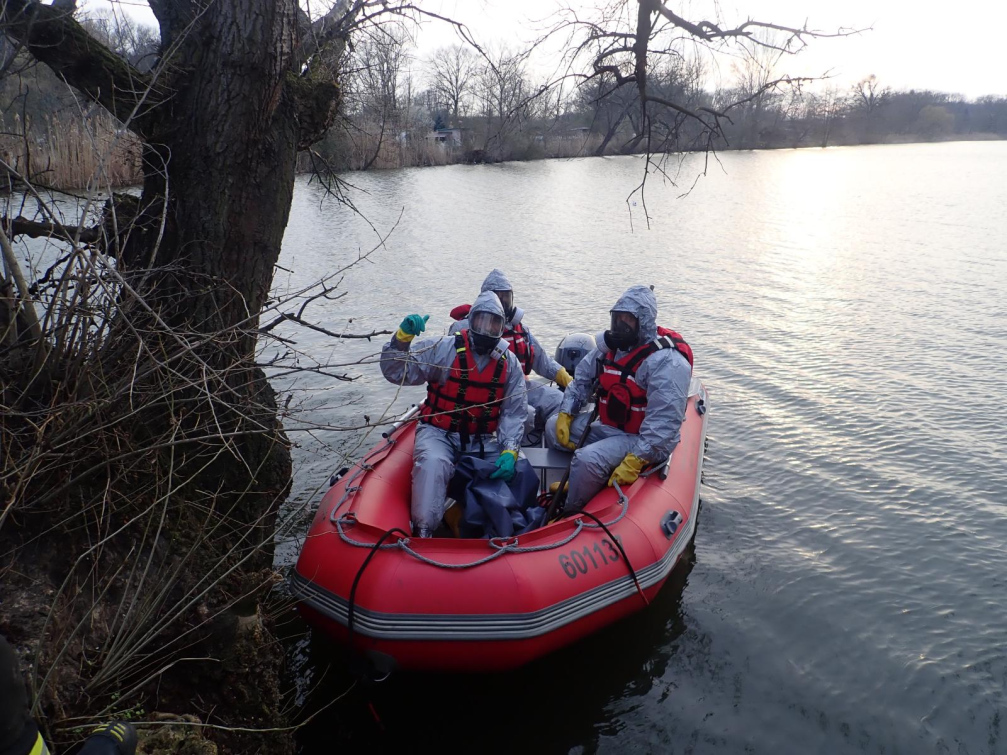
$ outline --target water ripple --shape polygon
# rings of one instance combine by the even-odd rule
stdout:
[[[347,275],[348,295],[318,317],[331,327],[390,329],[409,311],[431,312],[431,332],[444,332],[449,308],[471,298],[489,267],[505,267],[532,329],[550,349],[565,332],[604,329],[609,306],[629,283],[654,283],[664,321],[682,332],[697,351],[697,370],[711,389],[713,409],[695,560],[649,611],[515,675],[457,680],[422,678],[393,679],[379,701],[391,745],[441,724],[450,750],[510,751],[515,741],[533,741],[550,751],[595,752],[1003,753],[1002,711],[1007,703],[1007,600],[1007,463],[1002,449],[1007,421],[1007,312],[1002,291],[1007,280],[1007,143],[972,143],[722,154],[727,174],[711,173],[685,201],[670,187],[649,189],[652,231],[631,228],[624,201],[643,168],[635,157],[478,167],[462,166],[352,176],[368,193],[354,199],[376,226],[387,230],[404,207],[403,222],[373,263]],[[374,243],[367,225],[299,182],[281,260],[291,287],[318,277]],[[395,392],[367,365],[354,369],[360,380],[335,394],[305,394],[316,419],[336,426],[390,403]],[[300,441],[294,501],[304,501],[355,439],[323,433]],[[378,343],[328,343],[319,335],[297,334],[303,351],[353,361],[376,352]],[[328,729],[306,738],[310,752],[331,749]],[[349,724],[351,742],[365,737],[366,724]],[[422,394],[405,390],[399,405]]]

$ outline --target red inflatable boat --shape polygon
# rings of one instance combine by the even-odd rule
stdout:
[[[662,586],[695,533],[707,421],[705,388],[695,380],[678,446],[667,463],[623,490],[605,488],[585,507],[599,522],[578,514],[512,539],[408,538],[410,482],[415,422],[403,421],[332,487],[322,499],[291,578],[292,589],[307,620],[342,643],[388,655],[403,669],[453,671],[487,671],[514,668],[568,644],[646,606]],[[545,483],[565,470],[570,455],[543,449],[523,449]]]

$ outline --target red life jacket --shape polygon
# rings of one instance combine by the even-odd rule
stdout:
[[[466,328],[455,335],[456,356],[443,382],[428,384],[427,395],[420,412],[420,420],[450,432],[458,432],[465,435],[488,434],[495,432],[498,425],[506,383],[507,359],[490,359],[485,368],[479,371],[472,354],[469,339],[469,333]]]
[[[609,351],[602,358],[598,385],[599,419],[605,424],[629,433],[637,434],[645,417],[647,402],[646,391],[636,382],[635,375],[640,364],[653,353],[663,349],[674,348],[688,360],[691,369],[693,365],[693,354],[691,348],[677,332],[658,326],[658,338],[631,351],[617,361],[614,352]]]
[[[509,343],[510,349],[517,357],[522,366],[525,375],[529,375],[532,371],[535,354],[535,350],[528,336],[527,332],[520,323],[515,323],[511,329],[504,332],[502,338]]]

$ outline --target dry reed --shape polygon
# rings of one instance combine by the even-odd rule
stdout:
[[[101,111],[86,118],[47,116],[40,121],[23,120],[16,114],[0,127],[0,155],[5,163],[33,183],[64,189],[83,188],[96,183],[104,187],[120,187],[142,182],[141,145],[136,136],[124,128],[108,113]]]

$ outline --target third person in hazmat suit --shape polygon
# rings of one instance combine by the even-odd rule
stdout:
[[[604,333],[603,341],[579,363],[574,381],[566,390],[558,415],[548,422],[547,437],[552,447],[574,450],[586,429],[589,433],[585,445],[574,453],[564,509],[569,512],[579,510],[607,484],[629,485],[636,480],[646,465],[665,462],[680,440],[680,427],[685,414],[692,371],[692,350],[677,333],[657,326],[657,300],[650,287],[639,285],[628,289],[611,310],[611,328]],[[591,397],[597,386],[598,420],[588,427],[589,414],[574,416]]]
[[[524,374],[529,410],[529,420],[526,426],[525,446],[537,442],[536,430],[539,438],[547,420],[557,412],[563,397],[562,391],[554,387],[537,384],[527,379],[532,371],[548,380],[556,382],[563,390],[574,380],[565,368],[552,358],[523,322],[524,311],[515,305],[513,287],[504,272],[494,268],[487,276],[481,286],[481,292],[495,292],[504,309],[506,321],[503,338],[509,345],[511,351],[517,356]],[[448,332],[453,333],[468,326],[468,319],[453,324]]]
[[[466,326],[453,335],[410,343],[424,330],[427,318],[417,314],[406,316],[393,338],[382,350],[380,366],[383,375],[391,383],[402,385],[427,384],[427,396],[422,406],[416,433],[412,474],[411,518],[414,531],[419,537],[430,537],[441,521],[445,508],[447,488],[456,464],[464,454],[498,455],[492,478],[508,480],[513,479],[527,412],[523,371],[520,362],[502,338],[505,320],[504,309],[494,292],[483,292],[473,303]]]

